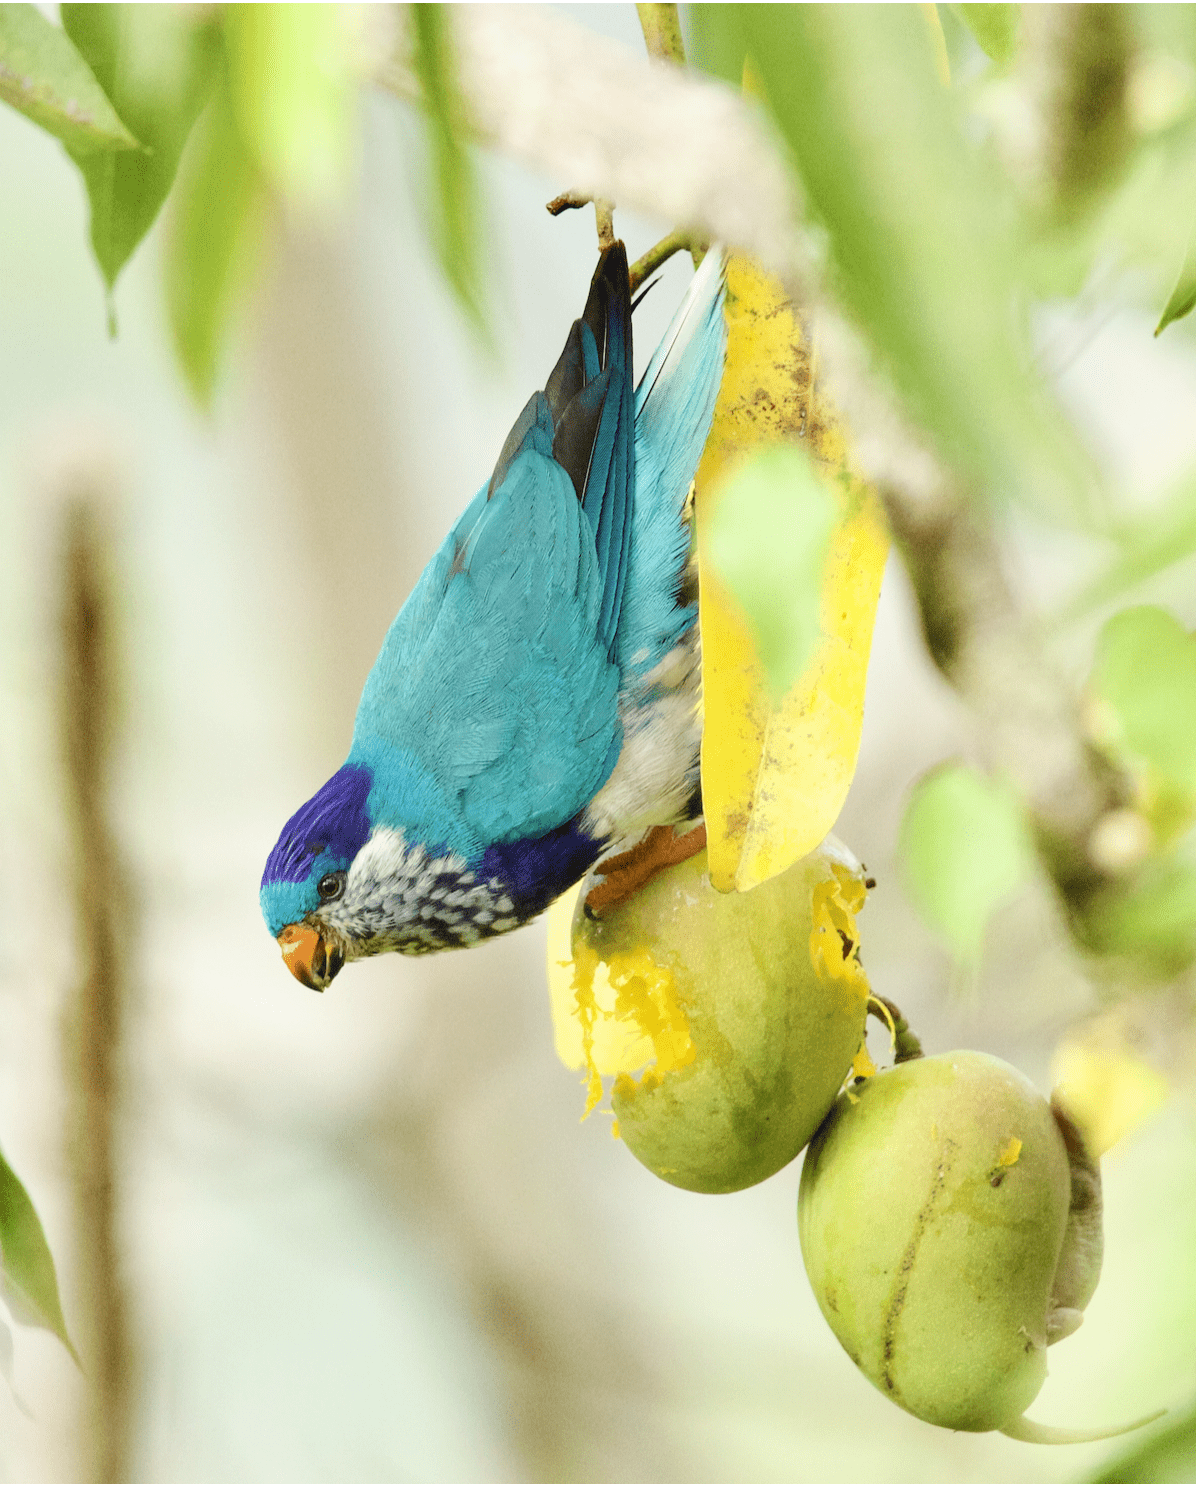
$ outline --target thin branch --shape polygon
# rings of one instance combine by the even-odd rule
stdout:
[[[895,1064],[899,1064],[924,1057],[924,1050],[916,1033],[912,1030],[898,1006],[892,1001],[874,993],[869,994],[869,1012],[883,1020],[889,1027],[893,1040]]]
[[[578,209],[590,204],[593,200],[592,196],[576,191],[565,191],[546,204],[546,209],[551,216],[558,216],[568,210]]]
[[[613,203],[607,198],[596,198],[594,202],[598,243],[600,250],[604,250],[612,245],[615,240],[613,224]]]
[[[687,251],[693,255],[696,268],[709,248],[705,240],[687,230],[678,229],[663,238],[631,265],[629,273],[632,292],[636,291],[653,273],[678,252]]]
[[[66,770],[66,801],[72,829],[76,923],[81,975],[67,1032],[69,1117],[78,1232],[78,1262],[84,1319],[80,1337],[91,1389],[89,1458],[84,1477],[99,1483],[124,1483],[128,1480],[131,1413],[132,1354],[118,1233],[118,1144],[123,1015],[126,1004],[128,926],[117,850],[109,818],[108,798],[114,715],[113,601],[106,573],[106,546],[95,511],[98,482],[84,474],[66,490],[63,574],[61,728]]]

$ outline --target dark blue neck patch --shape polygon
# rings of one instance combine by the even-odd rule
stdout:
[[[571,885],[581,878],[598,857],[605,845],[581,831],[579,814],[574,819],[543,836],[487,846],[479,866],[471,866],[481,882],[497,879],[514,902],[521,921],[538,914]]]
[[[371,826],[366,805],[373,778],[373,772],[366,766],[346,764],[306,803],[287,822],[266,863],[262,884],[299,883],[307,879],[317,858],[349,864],[370,836]]]

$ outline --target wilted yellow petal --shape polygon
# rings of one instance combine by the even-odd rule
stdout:
[[[799,317],[777,281],[747,259],[732,257],[727,265],[727,359],[711,431],[697,477],[697,518],[704,703],[702,782],[712,883],[720,890],[747,889],[780,872],[816,847],[834,823],[847,793],[858,753],[871,634],[889,541],[876,494],[849,473],[844,429],[819,391],[809,339]],[[800,440],[826,479],[842,510],[829,547],[821,605],[822,636],[806,669],[775,710],[746,620],[712,568],[706,539],[724,474],[748,451],[784,440]]]
[[[1056,1051],[1052,1063],[1052,1073],[1063,1108],[1080,1129],[1093,1156],[1098,1157],[1137,1129],[1163,1105],[1169,1091],[1166,1079],[1123,1045],[1110,1045],[1079,1039],[1064,1041]]]
[[[579,946],[574,957],[570,934],[579,891],[574,890],[559,898],[548,911],[548,980],[556,1053],[566,1067],[586,1070],[589,1095],[584,1116],[601,1100],[603,1075],[623,1076],[649,1067],[659,1075],[690,1063],[696,1056],[685,1015],[678,1005],[670,971],[654,962],[646,948],[614,956],[608,965],[589,947]]]
[[[998,1158],[997,1165],[1003,1169],[1009,1169],[1018,1162],[1023,1145],[1020,1138],[1013,1136],[1008,1141]]]

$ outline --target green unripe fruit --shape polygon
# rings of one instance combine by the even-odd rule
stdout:
[[[1079,1211],[1068,1225],[1074,1187],[1067,1144],[1050,1106],[1015,1068],[989,1055],[965,1051],[912,1061],[882,1072],[840,1097],[809,1149],[800,1184],[798,1215],[802,1254],[819,1306],[841,1343],[872,1383],[911,1414],[944,1427],[972,1431],[1014,1428],[1046,1378],[1046,1346],[1076,1326],[1099,1273],[1099,1180],[1085,1155],[1075,1159]]]
[[[600,1069],[615,1074],[612,1101],[620,1136],[643,1165],[676,1186],[709,1193],[735,1191],[767,1178],[798,1155],[828,1111],[862,1042],[869,986],[857,957],[854,913],[863,904],[864,888],[855,863],[823,849],[747,893],[718,894],[710,885],[705,851],[662,872],[627,901],[593,919],[582,911],[585,887],[573,922],[572,1015],[582,1026],[593,1102],[601,1096]],[[622,1027],[642,1036],[624,1059],[601,1064],[594,1056],[602,1012],[595,990],[602,987]]]

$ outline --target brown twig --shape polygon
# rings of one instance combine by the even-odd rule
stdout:
[[[105,545],[95,513],[94,492],[78,486],[69,492],[64,524],[61,723],[67,804],[73,839],[75,914],[81,972],[67,1035],[69,1118],[78,1232],[78,1255],[84,1324],[81,1340],[91,1388],[91,1420],[86,1478],[98,1483],[124,1483],[129,1475],[131,1351],[118,1239],[117,1133],[119,1118],[119,1077],[128,927],[117,852],[108,815],[111,745],[114,729],[112,594],[105,572]]]
[[[613,202],[601,197],[594,197],[575,190],[569,190],[559,195],[546,204],[546,210],[555,217],[567,210],[577,209],[592,203],[595,209],[597,234],[599,247],[602,251],[615,242],[613,223]]]
[[[593,197],[577,191],[565,191],[546,204],[546,209],[550,215],[558,216],[567,210],[577,209],[585,206],[593,201]]]
[[[613,203],[606,198],[596,198],[594,202],[598,243],[600,250],[604,250],[610,247],[615,241],[615,237],[613,225]]]

